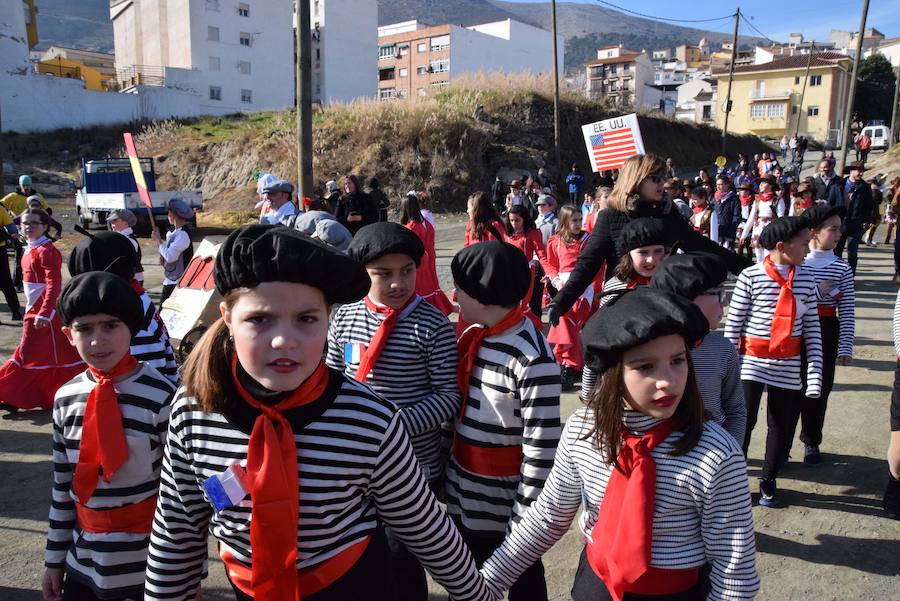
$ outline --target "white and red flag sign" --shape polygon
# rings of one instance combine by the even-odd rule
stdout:
[[[616,169],[621,167],[625,160],[637,154],[644,154],[644,147],[636,114],[629,114],[585,125],[582,127],[585,143],[594,172]]]

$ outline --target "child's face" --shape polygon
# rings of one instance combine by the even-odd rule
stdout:
[[[522,216],[511,212],[508,216],[509,221],[512,228],[515,232],[522,232],[524,228],[524,220]]]
[[[394,309],[399,309],[404,306],[415,291],[416,277],[416,265],[412,258],[407,255],[394,253],[382,256],[366,264],[366,269],[371,280],[370,296],[378,303]]]
[[[643,247],[630,251],[630,256],[635,269],[639,275],[646,277],[651,277],[655,270],[662,262],[666,256],[665,247],[661,245]]]
[[[547,214],[552,212],[553,209],[551,205],[547,204],[542,204],[537,207],[540,214],[543,215]]]
[[[805,258],[809,251],[809,243],[811,239],[811,230],[806,229],[791,239],[785,242],[778,242],[774,250],[778,252],[773,252],[773,262],[785,265],[788,264],[798,266],[802,265]]]
[[[21,225],[26,239],[33,242],[37,240],[49,230],[48,226],[43,224],[37,216],[33,214],[30,214],[22,218]]]
[[[304,284],[288,282],[264,282],[252,289],[241,293],[230,310],[223,301],[220,305],[220,311],[234,341],[234,348],[240,363],[250,376],[267,389],[274,391],[290,391],[296,389],[314,372],[321,360],[327,337],[329,308],[320,289]]]
[[[474,220],[475,216],[475,211],[476,207],[474,201],[469,201],[467,204],[467,213],[469,217],[469,218]]]
[[[109,372],[130,351],[131,333],[127,326],[119,318],[106,314],[96,314],[92,315],[81,316],[73,320],[70,326],[62,329],[65,335],[76,348],[81,358],[91,367],[102,372]]]
[[[603,209],[607,208],[610,194],[609,192],[604,192],[599,195],[598,202],[602,210]]]
[[[581,213],[576,212],[571,215],[569,222],[569,231],[573,234],[578,234],[582,231],[582,227],[583,219]]]
[[[623,355],[623,382],[625,390],[625,402],[627,407],[658,419],[666,419],[672,416],[677,409],[685,389],[688,375],[687,349],[683,338],[678,335],[669,335],[655,339],[626,351]]]
[[[708,321],[710,330],[715,330],[718,326],[724,314],[725,300],[726,291],[720,287],[703,292],[694,299],[694,303],[699,307]]]
[[[707,205],[707,198],[700,196],[692,196],[692,201],[695,207],[705,208]]]
[[[841,225],[842,221],[840,215],[833,215],[823,222],[821,226],[817,229],[812,231],[812,241],[816,248],[820,250],[833,250],[837,245],[841,236]]]

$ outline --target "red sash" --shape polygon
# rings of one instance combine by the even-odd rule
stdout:
[[[802,337],[795,338],[791,338],[775,349],[770,348],[770,340],[762,338],[746,337],[741,337],[739,343],[739,354],[768,359],[786,359],[800,356],[803,339]]]
[[[154,495],[142,501],[124,506],[107,509],[95,509],[87,507],[81,503],[75,503],[78,525],[84,532],[97,533],[120,532],[138,534],[150,534],[158,495]]]
[[[818,305],[818,309],[817,311],[819,316],[837,317],[837,307],[830,305]]]
[[[787,279],[783,278],[778,271],[770,256],[767,255],[764,261],[764,270],[769,277],[779,284],[780,290],[774,311],[771,328],[769,347],[770,353],[783,353],[782,347],[790,342],[797,311],[796,301],[792,289],[795,275],[797,270],[795,266],[791,265]]]
[[[365,382],[367,376],[375,364],[390,336],[392,330],[402,312],[417,298],[414,293],[407,301],[402,308],[398,309],[377,305],[366,295],[365,302],[366,308],[378,314],[386,314],[387,316],[380,324],[361,359],[355,377],[359,382]]]

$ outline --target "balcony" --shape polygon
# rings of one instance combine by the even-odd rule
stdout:
[[[749,92],[749,98],[752,100],[787,99],[791,97],[792,92],[789,90],[776,90],[754,89]]]

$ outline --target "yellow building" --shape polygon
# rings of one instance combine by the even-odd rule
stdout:
[[[98,91],[111,91],[107,85],[110,80],[96,69],[86,66],[79,62],[58,57],[50,60],[43,60],[37,63],[37,71],[42,74],[82,80],[86,89]]]
[[[802,107],[800,103],[808,58],[807,54],[780,58],[764,64],[736,66],[731,94],[732,108],[729,118],[728,131],[735,133],[748,133],[780,139],[782,135],[792,136],[799,119],[799,134],[816,141],[834,143],[838,140],[847,98],[852,61],[848,56],[824,51],[813,56],[810,63],[810,72]],[[716,72],[720,102],[716,110],[716,126],[720,128],[724,125],[724,105],[728,84],[728,71]]]

